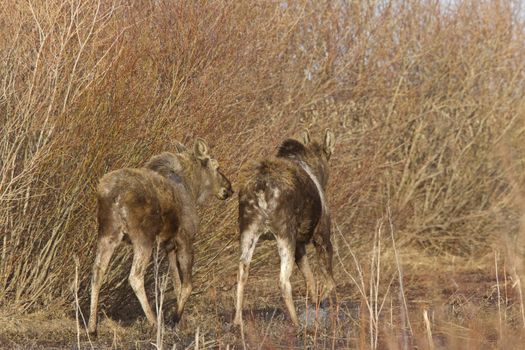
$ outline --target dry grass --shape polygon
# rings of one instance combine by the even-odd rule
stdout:
[[[408,348],[415,345],[425,348],[504,347],[524,339],[523,299],[520,286],[525,285],[525,170],[525,30],[520,0],[453,1],[413,0],[281,2],[74,0],[45,2],[0,0],[0,315],[2,330],[0,345],[30,347],[58,338],[58,344],[89,344],[84,334],[77,340],[75,305],[86,306],[96,236],[94,185],[104,172],[125,166],[141,166],[150,155],[173,148],[173,140],[189,141],[198,136],[206,137],[234,186],[243,180],[239,169],[248,160],[273,154],[280,141],[307,125],[316,133],[329,126],[338,134],[328,196],[337,227],[333,238],[337,249],[338,308],[348,313],[344,321],[297,335],[288,328],[280,310],[272,318],[255,317],[245,340],[255,346],[263,337],[268,347],[288,346]],[[112,269],[101,293],[102,307],[113,320],[122,320],[124,327],[108,320],[101,324],[109,346],[140,348],[159,341],[190,345],[197,338],[201,347],[239,345],[239,336],[230,326],[238,252],[235,201],[203,208],[202,230],[196,242],[195,291],[189,303],[186,321],[176,332],[152,333],[136,319],[142,313],[127,282],[130,250],[126,248],[112,260]],[[267,242],[258,247],[251,270],[261,280],[249,282],[246,305],[255,309],[281,310],[275,270],[275,245]],[[302,281],[296,277],[296,300],[304,306]],[[163,307],[168,317],[171,297],[169,285]],[[152,266],[149,295],[154,295],[156,284]]]

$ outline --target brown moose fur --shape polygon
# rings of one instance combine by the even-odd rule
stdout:
[[[324,192],[328,179],[328,160],[333,152],[334,136],[330,130],[326,132],[323,144],[311,140],[307,130],[302,136],[303,142],[290,139],[284,141],[280,147],[277,156],[254,165],[248,170],[250,175],[239,193],[239,225],[241,237],[241,254],[239,267],[235,323],[241,325],[244,288],[248,276],[250,262],[257,242],[261,235],[269,233],[274,236],[277,241],[281,262],[280,285],[283,297],[293,323],[299,325],[292,297],[290,279],[294,261],[304,275],[309,292],[312,296],[316,296],[315,280],[307,259],[306,244],[314,243],[325,282],[325,293],[330,293],[335,286],[332,269],[332,260],[333,250],[330,238],[331,234],[330,214],[324,196]]]
[[[156,240],[167,253],[177,298],[176,322],[181,316],[186,302],[192,290],[191,272],[193,261],[193,239],[198,230],[199,220],[197,214],[196,205],[203,202],[210,194],[214,194],[220,199],[226,199],[233,193],[230,181],[218,170],[218,162],[209,156],[208,147],[203,140],[197,139],[192,152],[180,144],[176,147],[178,154],[166,152],[152,157],[143,168],[128,168],[116,170],[103,176],[97,188],[98,210],[98,245],[93,271],[91,291],[91,308],[88,329],[90,333],[96,333],[98,295],[111,257],[115,249],[123,239],[130,242],[133,246],[134,257],[129,278],[130,283],[139,300],[148,320],[152,325],[156,325],[156,317],[149,304],[144,287],[144,276]]]

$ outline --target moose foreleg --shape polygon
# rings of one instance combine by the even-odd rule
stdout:
[[[320,269],[323,275],[325,282],[325,289],[323,292],[322,298],[329,296],[331,292],[335,289],[335,282],[333,276],[333,269],[332,265],[333,255],[333,247],[328,234],[323,237],[314,237],[314,243],[316,250],[319,263]]]
[[[314,276],[310,267],[309,262],[306,251],[306,247],[304,243],[297,243],[295,253],[295,261],[299,269],[302,273],[305,279],[307,288],[311,298],[316,304],[317,298],[316,284]]]
[[[169,264],[173,282],[175,293],[177,300],[180,300],[181,286],[181,281],[179,272],[177,264],[177,255],[174,249],[170,251],[169,251],[167,255],[168,255]]]

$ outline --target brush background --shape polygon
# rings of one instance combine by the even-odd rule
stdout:
[[[205,137],[224,172],[237,188],[242,181],[241,166],[251,160],[273,155],[280,142],[307,127],[319,139],[327,126],[337,134],[327,196],[334,220],[334,241],[338,252],[335,269],[342,293],[352,294],[350,274],[357,268],[348,248],[368,267],[372,239],[390,210],[396,244],[406,269],[421,267],[426,274],[445,272],[450,261],[466,261],[475,270],[494,274],[492,250],[500,251],[509,271],[523,271],[524,234],[520,231],[523,203],[525,140],[525,34],[522,2],[510,0],[459,1],[406,0],[352,1],[242,1],[92,0],[0,1],[0,306],[1,313],[21,316],[39,312],[51,315],[71,315],[75,307],[72,286],[77,267],[80,304],[86,306],[96,239],[96,207],[94,191],[98,179],[109,171],[124,167],[139,167],[154,154],[175,149],[175,140],[191,145],[196,137]],[[201,230],[195,243],[194,294],[190,299],[190,313],[213,292],[227,295],[225,308],[232,309],[239,248],[238,243],[236,200],[212,202],[202,210]],[[111,318],[127,305],[137,318],[142,314],[127,280],[130,264],[129,246],[115,255],[100,297]],[[259,292],[250,283],[265,285],[279,306],[275,244],[262,242],[256,251],[247,292]],[[384,280],[395,274],[395,265],[385,264]],[[299,296],[304,290],[300,275],[293,285]]]

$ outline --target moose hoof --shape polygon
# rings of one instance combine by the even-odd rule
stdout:
[[[238,316],[237,315],[234,319],[234,325],[239,326],[241,326],[243,322],[242,323],[242,318]]]
[[[88,335],[91,337],[97,337],[98,335],[97,328],[89,328],[88,331]]]
[[[178,325],[180,321],[180,317],[176,316],[173,316],[173,317],[167,320],[165,325],[173,329]]]

